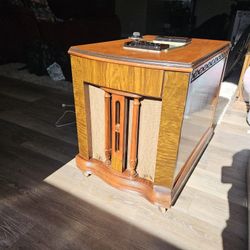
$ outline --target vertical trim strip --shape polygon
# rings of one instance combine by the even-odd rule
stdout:
[[[165,73],[164,82],[161,117],[159,133],[159,137],[157,149],[157,154],[155,174],[154,184],[171,188],[174,180],[174,173],[176,165],[179,143],[181,134],[181,130],[185,106],[190,74],[188,73],[174,72],[170,72],[166,71]]]

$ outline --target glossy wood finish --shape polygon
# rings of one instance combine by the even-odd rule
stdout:
[[[150,181],[140,178],[136,176],[132,177],[130,171],[126,170],[123,174],[108,167],[104,164],[99,161],[94,159],[90,160],[84,160],[81,156],[77,155],[76,158],[76,163],[79,168],[84,171],[90,174],[94,174],[98,176],[103,180],[114,187],[123,190],[132,191],[137,193],[141,195],[154,204],[165,208],[169,208],[171,203],[171,190],[167,188],[163,187],[158,187],[157,185],[153,185]]]
[[[125,134],[126,125],[127,101],[124,96],[116,95],[112,94],[112,133],[111,131],[112,137],[112,158],[111,165],[112,169],[122,172],[125,168],[125,155],[126,149],[125,145],[126,141],[126,132]]]
[[[104,91],[112,94],[121,95],[125,97],[136,98],[142,98],[140,97],[142,96],[131,93],[117,90],[107,88],[103,88],[102,86],[102,88]]]
[[[106,162],[105,160],[106,165],[110,165],[111,161],[111,150],[112,152],[111,143],[111,95],[107,92],[105,92],[105,152]]]
[[[162,102],[162,109],[160,127],[158,144],[157,149],[157,156],[154,182],[158,185],[165,186],[171,188],[173,184],[173,179],[178,150],[181,129],[185,104],[189,81],[189,74],[185,73],[169,72],[165,72],[164,83],[163,95]]]
[[[73,55],[96,60],[100,61],[109,62],[142,67],[147,68],[157,68],[167,70],[171,69],[177,71],[191,72],[193,68],[197,67],[201,63],[222,50],[228,47],[230,43],[228,41],[224,41],[200,39],[193,38],[191,43],[186,46],[164,52],[158,53],[143,52],[139,51],[127,50],[123,49],[123,44],[129,39],[120,40],[116,41],[92,44],[75,46],[71,47],[69,51],[70,54]],[[156,36],[144,36],[144,40],[153,40]]]
[[[133,107],[132,124],[131,139],[130,150],[129,169],[131,177],[136,175],[137,155],[138,139],[138,135],[139,117],[139,110],[140,102],[138,98],[135,98],[133,103]]]
[[[163,70],[143,68],[141,67],[133,67],[129,65],[123,65],[115,63],[104,62],[96,60],[91,60],[84,57],[79,62],[81,70],[85,74],[82,74],[82,81],[85,82],[94,84],[97,86],[108,88],[131,93],[147,96],[161,97],[162,84],[164,71]]]
[[[80,128],[77,136],[82,137],[79,141],[79,155],[77,159],[77,166],[88,173],[93,172],[110,184],[117,187],[135,191],[152,201],[147,192],[156,194],[154,203],[167,207],[174,201],[187,179],[192,168],[205,147],[214,129],[209,127],[209,132],[196,146],[188,161],[184,165],[178,179],[174,178],[181,135],[182,126],[187,95],[191,82],[222,60],[228,54],[229,43],[224,41],[217,41],[193,39],[192,43],[184,47],[156,54],[148,52],[128,51],[122,48],[124,40],[72,47],[69,51],[73,62],[78,61],[72,65],[72,71],[81,77],[74,77],[74,86],[83,85],[75,89],[77,112],[77,119],[84,120],[77,123]],[[91,157],[90,146],[87,150],[84,146],[89,145],[91,139],[86,118],[88,111],[87,102],[82,100],[83,88],[87,89],[88,83],[92,84],[111,94],[112,132],[112,145],[111,168]],[[162,101],[162,105],[154,179],[144,182],[144,186],[148,184],[148,188],[141,188],[134,190],[134,182],[140,182],[140,178],[134,179],[136,174],[139,109],[139,97],[145,98],[152,97]],[[132,113],[131,145],[125,145],[127,135],[126,102],[128,98],[133,98],[135,106]],[[120,114],[121,122],[116,122],[116,112],[117,108],[115,104],[118,100],[120,104]],[[117,145],[116,134],[119,134],[121,141]],[[130,158],[126,160],[127,150],[130,150]],[[133,182],[124,182],[123,177],[126,179],[131,178]],[[125,160],[129,161],[128,169],[125,169]],[[108,119],[106,119],[106,130],[108,126]],[[165,202],[161,201],[165,193]],[[78,116],[80,112],[86,114]],[[119,144],[119,151],[115,148]],[[146,37],[150,40],[154,37]],[[215,99],[219,98],[216,93]],[[87,92],[84,97],[87,98]],[[208,67],[202,66],[206,64]]]
[[[82,66],[82,62],[81,58],[75,57],[71,57],[72,77],[73,80],[74,92],[75,108],[77,120],[76,121],[77,125],[78,141],[80,155],[86,159],[89,159],[92,153],[91,150],[91,144],[90,131],[89,133],[90,128],[89,119],[87,119],[89,112],[88,102],[86,99],[88,98],[87,93],[86,87],[84,84],[84,79],[83,74],[84,72]]]

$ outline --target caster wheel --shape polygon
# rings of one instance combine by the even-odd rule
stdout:
[[[87,177],[91,176],[91,172],[88,171],[84,171],[82,172],[85,177]]]
[[[167,208],[162,207],[158,207],[159,210],[162,214],[166,214],[167,210]]]

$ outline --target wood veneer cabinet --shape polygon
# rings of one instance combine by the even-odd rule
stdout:
[[[77,166],[87,175],[95,174],[111,185],[117,188],[136,192],[162,208],[169,208],[175,201],[197,161],[213,134],[215,110],[230,43],[225,41],[193,39],[191,43],[183,47],[159,53],[129,50],[123,49],[123,43],[128,40],[123,40],[76,46],[71,47],[69,51],[71,58],[79,148],[79,153],[76,157]],[[144,36],[145,40],[153,40],[154,36]]]

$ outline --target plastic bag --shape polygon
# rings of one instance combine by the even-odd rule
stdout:
[[[65,80],[65,75],[64,77],[63,72],[61,66],[57,63],[55,62],[52,64],[48,67],[47,66],[47,71],[51,79],[55,81]]]

